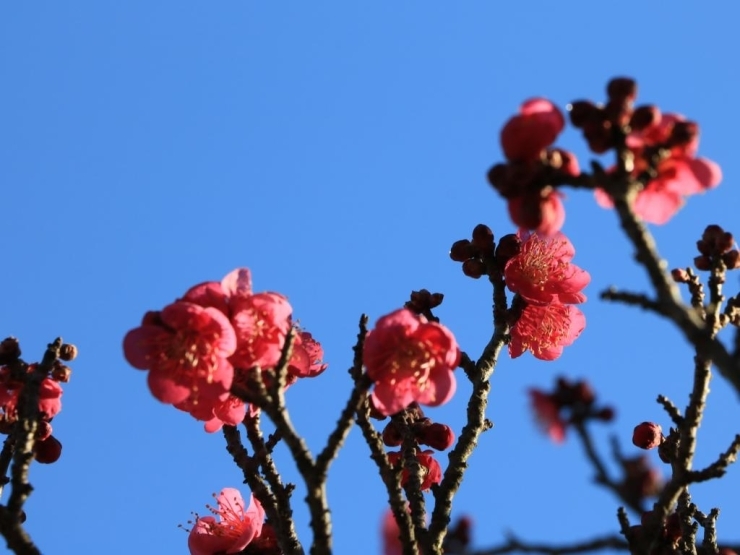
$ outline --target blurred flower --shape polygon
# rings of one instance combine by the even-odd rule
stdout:
[[[656,174],[637,195],[632,208],[645,221],[657,224],[665,224],[683,205],[685,197],[716,187],[722,179],[721,169],[716,163],[708,159],[695,157],[698,146],[698,126],[678,114],[657,114],[650,125],[639,131],[633,131],[627,138],[627,146],[634,154],[634,164],[633,177],[637,177],[648,169],[653,158],[657,155],[659,159],[655,168]],[[596,190],[596,199],[599,205],[609,208],[614,206],[612,200],[604,190]]]
[[[565,438],[565,433],[567,422],[562,419],[560,413],[560,405],[556,395],[552,394],[548,394],[540,390],[532,388],[529,392],[531,404],[535,414],[537,421],[545,433],[556,443],[562,443]]]
[[[552,102],[543,98],[534,98],[524,102],[520,107],[519,113],[508,120],[501,132],[501,145],[507,159],[513,161],[530,161],[538,159],[544,149],[552,144],[564,127],[565,121],[561,112]]]

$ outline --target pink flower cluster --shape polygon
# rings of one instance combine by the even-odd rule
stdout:
[[[197,517],[192,528],[189,532],[188,545],[191,555],[213,555],[217,553],[233,554],[241,552],[251,543],[258,540],[262,534],[265,517],[265,513],[260,503],[250,494],[248,506],[244,501],[239,491],[233,488],[224,488],[216,498],[217,502],[217,507],[206,506],[214,516]]]
[[[456,384],[453,372],[460,360],[460,350],[452,333],[441,324],[430,322],[423,316],[415,314],[407,309],[400,309],[379,319],[375,328],[366,335],[363,352],[363,361],[368,375],[375,385],[371,400],[380,413],[387,416],[399,412],[415,401],[430,406],[436,406],[446,403],[455,392]]]
[[[194,418],[206,422],[206,432],[218,431],[223,424],[236,425],[246,417],[247,407],[243,401],[230,394],[232,383],[247,383],[248,373],[255,368],[268,369],[277,365],[289,330],[294,326],[291,319],[292,309],[286,298],[278,293],[253,293],[249,269],[237,269],[228,274],[221,282],[206,282],[193,287],[180,299],[158,311],[145,313],[141,326],[128,332],[123,345],[126,360],[137,369],[149,370],[148,385],[153,395],[161,401],[191,414]],[[323,350],[308,332],[298,331],[288,369],[288,382],[292,384],[298,377],[314,377],[327,367],[321,361]]]
[[[561,201],[561,196],[554,188],[555,183],[565,177],[574,177],[581,173],[575,154],[551,146],[564,128],[565,120],[561,111],[551,101],[541,98],[535,98],[522,103],[518,114],[509,119],[501,131],[501,145],[508,163],[495,165],[488,173],[488,181],[507,201],[511,220],[522,229],[533,230],[542,235],[554,234],[561,229],[565,219],[565,211]]]
[[[677,114],[661,114],[656,110],[652,123],[643,129],[631,132],[627,139],[627,145],[635,157],[635,165],[632,175],[637,177],[648,168],[649,159],[661,150],[665,153],[656,168],[657,173],[638,194],[633,205],[633,210],[648,223],[665,224],[682,206],[686,197],[703,192],[717,186],[722,179],[721,168],[714,162],[704,158],[696,158],[698,147],[698,126]],[[596,198],[599,205],[609,208],[613,206],[611,198],[603,190],[597,189]]]
[[[564,347],[570,345],[580,334],[585,326],[585,316],[574,304],[582,303],[587,297],[580,291],[590,282],[590,274],[571,263],[575,250],[570,241],[561,233],[543,239],[537,233],[520,235],[521,244],[518,253],[512,256],[505,265],[504,274],[507,287],[519,296],[519,304],[513,312],[509,350],[511,357],[516,358],[528,350],[538,359],[553,360],[561,355]]]
[[[647,222],[662,224],[667,222],[683,204],[686,197],[716,187],[722,179],[720,167],[710,159],[697,158],[699,126],[678,114],[663,113],[654,105],[633,106],[637,93],[637,83],[631,78],[619,77],[611,80],[607,86],[607,101],[605,105],[597,105],[589,101],[576,101],[569,106],[570,118],[573,125],[582,130],[591,150],[596,153],[602,153],[619,146],[618,139],[622,133],[627,133],[626,146],[633,154],[634,162],[630,170],[632,178],[645,180],[646,184],[634,200],[633,210]],[[601,206],[612,207],[613,203],[606,191],[596,190],[596,200]]]

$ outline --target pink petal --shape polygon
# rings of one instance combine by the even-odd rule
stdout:
[[[708,189],[716,187],[722,181],[722,172],[720,166],[711,160],[703,158],[689,159],[689,166],[696,179],[700,184],[702,189]]]
[[[222,287],[227,296],[232,297],[247,297],[252,295],[252,283],[250,270],[246,268],[238,268],[226,275],[221,282]]]
[[[162,342],[166,342],[168,338],[171,334],[166,330],[158,326],[144,325],[128,332],[124,338],[123,349],[126,360],[135,368],[143,370],[149,369],[152,361],[151,355],[156,345]]]
[[[178,384],[173,381],[165,374],[151,370],[148,375],[148,385],[154,397],[164,403],[171,404],[179,403],[186,400],[191,395],[191,388]]]
[[[422,391],[417,397],[418,402],[431,406],[438,406],[447,402],[452,398],[456,390],[456,380],[454,374],[448,371],[435,372],[430,378],[427,388]]]
[[[374,404],[380,413],[389,416],[401,411],[411,404],[415,399],[413,393],[407,384],[397,383],[392,385],[387,381],[376,382],[372,395]]]

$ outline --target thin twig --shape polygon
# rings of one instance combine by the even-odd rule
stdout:
[[[356,376],[351,394],[340,416],[334,429],[330,435],[324,448],[318,455],[316,459],[316,472],[320,474],[326,474],[330,464],[343,444],[354,422],[355,415],[363,402],[372,382],[367,376],[362,374],[362,351],[367,330],[368,317],[363,314],[359,322],[360,329],[357,340],[353,365],[349,372],[352,377]]]
[[[441,553],[444,537],[449,524],[453,498],[460,486],[467,466],[467,462],[476,446],[480,435],[490,427],[490,421],[486,419],[485,414],[490,386],[490,379],[494,371],[500,352],[508,340],[509,328],[506,321],[507,305],[505,285],[503,277],[491,278],[493,289],[494,330],[491,338],[476,364],[475,371],[468,376],[471,380],[473,387],[467,408],[467,422],[463,428],[456,444],[449,454],[448,464],[439,487],[433,491],[435,502],[428,533],[427,544],[431,553]]]

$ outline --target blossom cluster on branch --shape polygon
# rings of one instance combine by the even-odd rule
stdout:
[[[287,297],[275,292],[253,293],[250,269],[238,268],[220,280],[200,283],[160,310],[147,312],[123,340],[123,355],[134,368],[147,371],[147,385],[154,398],[194,417],[210,434],[221,429],[229,452],[251,492],[245,497],[234,487],[223,487],[207,514],[189,522],[187,546],[193,555],[304,555],[306,550],[297,533],[293,513],[295,484],[284,482],[274,452],[279,443],[286,447],[303,482],[310,519],[312,555],[328,555],[333,552],[331,515],[326,486],[328,471],[353,427],[360,430],[389,501],[381,529],[384,555],[497,554],[527,552],[563,555],[614,548],[641,555],[733,555],[738,548],[718,540],[718,508],[703,511],[691,500],[691,487],[724,476],[740,452],[740,432],[728,439],[726,450],[703,468],[694,469],[694,456],[714,368],[740,394],[740,293],[729,297],[723,290],[729,271],[740,269],[740,252],[731,233],[714,224],[707,226],[698,242],[694,265],[667,271],[645,222],[665,225],[690,196],[716,187],[722,179],[719,165],[698,155],[698,125],[678,114],[664,113],[655,105],[634,106],[638,87],[633,79],[619,77],[607,83],[605,104],[580,99],[566,106],[568,118],[595,154],[613,153],[615,163],[606,169],[594,160],[585,172],[572,152],[553,146],[567,123],[564,112],[544,97],[525,101],[500,131],[504,162],[493,165],[486,178],[505,200],[516,231],[497,238],[487,224],[475,225],[470,237],[453,242],[449,254],[468,278],[488,278],[493,306],[491,336],[474,359],[435,314],[445,296],[424,289],[413,291],[404,305],[381,316],[370,330],[362,315],[350,371],[351,385],[348,398],[322,448],[312,452],[291,418],[284,391],[304,378],[326,377],[321,344],[295,322]],[[622,452],[620,436],[613,436],[608,457],[599,450],[592,424],[613,422],[615,407],[600,403],[588,381],[559,377],[552,390],[530,387],[529,398],[538,425],[554,443],[576,436],[594,473],[594,483],[614,496],[619,505],[615,534],[564,546],[531,544],[510,535],[502,545],[476,552],[472,546],[473,519],[464,515],[452,524],[453,502],[470,463],[471,454],[493,424],[485,417],[492,376],[505,349],[513,360],[528,352],[542,361],[556,360],[583,332],[587,320],[580,309],[591,274],[573,263],[576,248],[561,231],[565,218],[562,188],[592,190],[598,204],[614,211],[651,283],[651,293],[607,289],[599,298],[650,310],[676,325],[694,350],[691,392],[684,408],[660,394],[656,400],[671,423],[665,427],[648,415],[632,429],[631,443],[642,451],[656,449],[665,473],[643,452],[629,457]],[[60,397],[71,372],[64,362],[75,358],[76,348],[57,339],[37,365],[22,362],[17,340],[9,338],[0,343],[0,431],[8,436],[0,455],[3,484],[13,486],[8,502],[0,507],[0,531],[15,554],[40,554],[24,530],[22,505],[31,492],[27,471],[31,462],[55,462],[62,446],[51,434],[51,422],[61,409]],[[461,430],[425,414],[459,395],[458,380],[471,382]],[[734,327],[734,342],[728,347],[718,334]],[[265,436],[262,418],[270,419],[275,431]],[[678,285],[688,291],[689,303],[683,302]],[[707,272],[706,284],[695,271]]]

